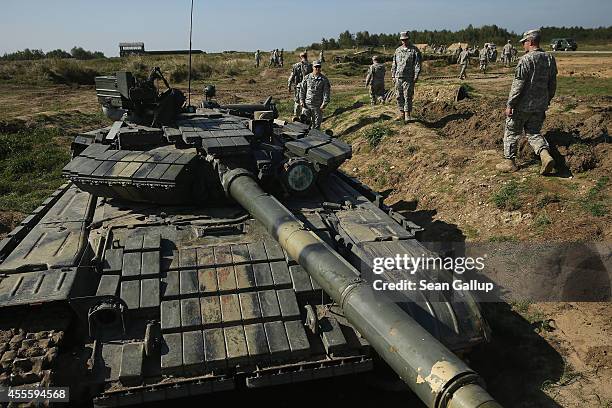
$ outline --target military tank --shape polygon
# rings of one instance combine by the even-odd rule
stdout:
[[[62,169],[67,181],[0,243],[0,386],[13,388],[69,386],[71,401],[102,407],[122,406],[201,395],[235,389],[258,388],[368,372],[379,366],[390,367],[428,407],[498,407],[478,376],[456,356],[487,340],[489,333],[476,302],[467,291],[434,298],[425,292],[402,293],[397,300],[372,290],[369,273],[374,258],[399,253],[419,255],[430,252],[417,240],[421,228],[385,206],[380,195],[337,168],[352,155],[351,146],[303,123],[280,121],[273,100],[251,105],[221,105],[214,101],[214,87],[206,87],[206,98],[198,108],[185,105],[184,93],[170,87],[158,68],[141,82],[127,72],[96,78],[97,98],[113,123],[107,127],[80,134],[72,142],[73,159]],[[424,279],[432,272],[421,269],[412,275],[398,271],[380,275],[387,282]],[[155,80],[163,81],[168,89],[160,93]]]

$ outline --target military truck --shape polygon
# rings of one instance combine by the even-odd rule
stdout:
[[[578,47],[574,39],[570,38],[557,38],[550,41],[550,46],[553,51],[576,51]]]

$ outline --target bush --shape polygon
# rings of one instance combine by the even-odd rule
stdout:
[[[140,80],[146,79],[150,72],[150,68],[143,62],[141,58],[137,57],[136,58],[130,57],[124,67],[124,70],[132,73],[134,77]]]
[[[378,124],[369,129],[364,132],[364,136],[369,143],[372,148],[376,147],[385,136],[393,135],[393,130],[381,124]]]
[[[70,53],[75,59],[82,60],[94,59],[105,58],[105,56],[102,52],[96,51],[91,51],[85,50],[81,47],[76,47],[76,46],[71,49]]]
[[[65,51],[60,49],[58,49],[47,52],[45,56],[47,58],[55,59],[59,59],[72,58],[71,54]]]
[[[189,73],[188,66],[187,64],[177,64],[172,67],[168,70],[169,80],[174,83],[182,82],[187,81]]]
[[[497,208],[509,211],[513,211],[521,208],[522,204],[520,200],[518,195],[520,190],[519,184],[515,181],[511,179],[506,185],[502,186],[498,192],[493,195],[492,200]]]
[[[53,83],[86,85],[93,85],[95,82],[95,77],[99,75],[97,71],[83,66],[76,61],[64,60],[55,60],[42,65],[43,72]]]

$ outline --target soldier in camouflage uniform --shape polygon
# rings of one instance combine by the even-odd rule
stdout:
[[[513,47],[511,51],[511,62],[514,63],[517,59],[518,51],[517,49]]]
[[[504,161],[496,166],[498,170],[508,172],[517,170],[515,160],[517,149],[517,141],[524,131],[529,143],[541,160],[540,174],[548,174],[553,170],[555,163],[549,152],[549,145],[540,133],[545,117],[545,112],[555,94],[557,69],[555,59],[540,48],[540,40],[541,36],[539,30],[531,30],[523,34],[521,42],[526,53],[519,61],[515,71],[515,76],[510,91],[506,109],[506,126],[504,136]]]
[[[384,64],[379,62],[378,56],[373,56],[372,58],[373,64],[370,66],[366,76],[366,87],[369,87],[370,96],[372,105],[376,105],[378,100],[382,101],[384,99],[385,91],[385,86],[384,82],[386,69]]]
[[[508,40],[507,44],[503,46],[503,55],[504,63],[506,67],[509,67],[511,62],[512,56],[512,51],[514,47],[512,46],[511,41],[512,40]]]
[[[308,56],[306,51],[300,53],[300,61],[292,66],[291,73],[288,80],[288,84],[289,92],[291,93],[293,85],[294,99],[294,108],[293,113],[294,117],[293,120],[297,121],[301,115],[302,111],[300,97],[300,86],[305,76],[312,72],[313,70],[312,64],[308,60]]]
[[[414,84],[417,82],[421,67],[421,52],[409,42],[409,37],[408,32],[401,32],[400,37],[402,45],[396,49],[393,59],[392,68],[392,77],[395,83],[397,94],[397,100],[400,113],[399,121],[403,119],[406,123],[412,120],[411,114],[414,91]]]
[[[330,93],[331,89],[329,80],[321,72],[321,61],[315,61],[313,65],[313,72],[308,74],[303,80],[300,86],[300,99],[301,105],[305,110],[310,119],[310,127],[313,129],[320,129],[323,116],[323,111],[329,103],[330,99]]]
[[[258,67],[260,66],[260,62],[261,58],[260,50],[258,49],[255,53],[255,63],[256,67]]]
[[[479,68],[483,73],[487,73],[486,72],[489,56],[487,44],[485,44],[481,50],[480,48],[479,55],[479,60],[480,64]]]
[[[274,66],[276,62],[276,50],[272,50],[270,53],[269,66],[270,67]]]
[[[466,46],[466,49],[461,51],[458,57],[457,62],[461,67],[459,78],[460,79],[462,80],[467,78],[466,71],[469,64],[469,54],[470,54],[468,49]]]

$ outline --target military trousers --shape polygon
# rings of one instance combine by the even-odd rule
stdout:
[[[480,60],[480,70],[485,71],[486,71],[487,67],[487,61],[485,60]]]
[[[462,64],[461,67],[460,76],[459,74],[460,79],[463,79],[467,77],[466,72],[468,64]]]
[[[542,150],[549,149],[549,145],[545,138],[540,134],[545,117],[545,112],[524,112],[515,110],[512,116],[506,118],[504,138],[503,140],[504,148],[504,156],[508,159],[513,159],[516,157],[518,140],[525,132],[528,142],[538,156]]]
[[[301,84],[297,84],[296,86],[295,84],[294,95],[294,107],[293,111],[294,117],[299,117],[302,115],[303,111],[300,100],[300,92]]]
[[[395,83],[397,94],[397,101],[399,110],[406,112],[411,112],[412,108],[414,92],[414,81],[409,81],[403,78],[397,78]]]
[[[315,129],[320,129],[323,117],[323,113],[320,106],[307,105],[303,112],[310,120],[310,128]]]
[[[381,102],[384,97],[385,91],[384,87],[384,83],[374,83],[369,86],[369,90],[371,101],[372,104],[376,104],[380,99]]]
[[[511,54],[503,54],[503,59],[506,66],[509,66],[511,62]]]

